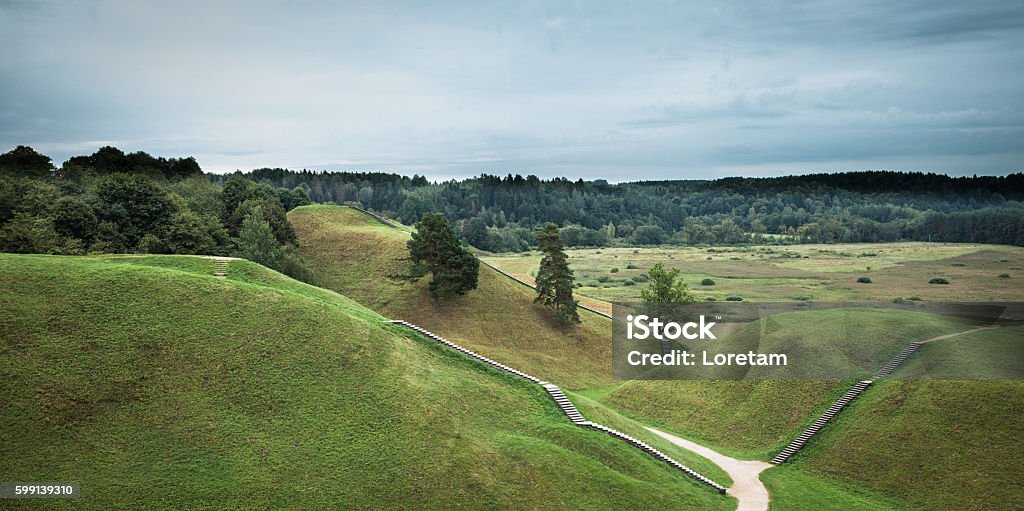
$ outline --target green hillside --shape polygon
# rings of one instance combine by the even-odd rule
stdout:
[[[288,218],[295,228],[303,255],[324,286],[339,292],[389,317],[411,321],[485,355],[572,389],[605,385],[611,382],[610,322],[589,312],[581,315],[583,324],[563,329],[553,321],[548,310],[532,303],[534,292],[481,265],[478,289],[457,298],[440,303],[430,298],[426,278],[414,283],[400,277],[408,271],[407,234],[388,227],[353,209],[337,206],[304,206],[291,211]]]
[[[302,284],[243,260],[231,262],[228,280],[213,278],[213,261],[194,257],[93,257],[15,256],[0,254],[0,390],[6,409],[0,420],[0,471],[7,480],[80,481],[83,497],[77,500],[5,501],[5,507],[223,509],[260,507],[302,509],[341,508],[511,508],[562,509],[566,508],[729,509],[736,504],[643,453],[606,435],[571,425],[541,389],[460,356],[407,331],[381,323],[379,315],[340,295]]]
[[[576,403],[587,414],[622,413],[641,422],[692,439],[738,457],[770,458],[845,391],[849,382],[781,381],[646,381],[614,382],[609,379],[608,321],[585,313],[583,328],[564,332],[547,322],[547,312],[532,305],[533,292],[481,266],[480,288],[450,303],[435,306],[427,294],[425,282],[414,284],[399,278],[407,268],[405,235],[352,210],[334,206],[301,207],[290,212],[305,258],[328,286],[388,315],[411,320],[496,358],[576,390]],[[837,347],[880,366],[909,342],[973,328],[973,323],[899,310],[850,309],[785,314],[773,317],[765,343],[791,350],[794,339],[811,339],[823,346]],[[887,487],[839,470],[823,470],[798,457],[798,465],[766,473],[765,480],[779,509],[826,509],[821,495],[830,495],[851,510],[857,500],[865,510],[927,505],[932,481],[914,477],[913,456],[888,459],[890,474],[905,474]],[[908,398],[917,401],[942,400],[949,406],[981,410],[994,421],[1003,414],[999,402],[976,403],[953,387],[931,387]],[[1004,457],[989,458],[1010,465],[1009,455],[1023,451],[996,433],[997,421],[975,431],[976,437],[999,445]],[[943,490],[981,503],[994,502],[985,494],[948,478],[937,482]],[[873,470],[871,464],[858,465],[857,453],[847,453],[851,459],[839,463],[831,456],[821,458],[821,465],[856,465],[863,473]],[[884,443],[882,437],[893,432],[880,430],[858,440],[866,446]],[[912,421],[943,423],[936,410],[926,409]],[[967,457],[975,445],[966,443],[958,450]],[[842,420],[826,428],[826,432],[846,428]],[[981,461],[991,452],[978,450]],[[870,391],[862,400],[869,401],[873,395]],[[928,450],[924,443],[914,449]],[[841,418],[857,413],[852,409]],[[922,383],[908,382],[910,388]]]

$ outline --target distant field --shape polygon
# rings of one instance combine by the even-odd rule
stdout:
[[[637,301],[644,282],[629,285],[625,282],[645,273],[657,262],[679,269],[694,296],[722,300],[731,295],[754,301],[814,300],[827,301],[870,300],[889,301],[897,297],[952,301],[1012,301],[1024,299],[1024,248],[998,245],[908,242],[904,243],[728,247],[686,247],[576,249],[566,251],[578,282],[577,294],[606,301]],[[487,256],[482,259],[510,273],[532,277],[536,272],[541,257],[537,252],[527,254]],[[947,278],[949,285],[928,284],[935,277]],[[871,284],[858,284],[857,279],[863,276],[871,278]],[[701,285],[702,280],[710,278],[716,282],[711,286]]]

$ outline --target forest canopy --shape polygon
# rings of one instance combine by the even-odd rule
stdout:
[[[907,240],[990,243],[1024,245],[1024,175],[955,177],[931,173],[873,171],[760,178],[729,178],[705,181],[657,181],[610,184],[603,180],[591,181],[486,174],[466,180],[431,183],[421,176],[408,177],[393,173],[296,171],[264,168],[241,174],[248,179],[284,188],[303,187],[315,203],[355,202],[410,224],[433,210],[444,214],[465,239],[478,248],[490,251],[520,251],[536,245],[532,230],[550,221],[560,226],[563,244],[572,247],[613,245],[788,243],[886,242]],[[215,181],[227,180],[228,176],[210,176]]]

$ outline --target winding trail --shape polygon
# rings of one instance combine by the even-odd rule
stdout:
[[[737,511],[767,511],[769,504],[769,493],[759,478],[759,474],[766,469],[775,466],[766,462],[754,460],[739,460],[726,456],[699,444],[653,428],[647,427],[646,429],[674,444],[708,459],[723,469],[733,481],[733,485],[728,488],[728,494],[737,498],[738,502]]]

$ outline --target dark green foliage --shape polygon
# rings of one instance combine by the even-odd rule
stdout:
[[[650,277],[646,274],[641,274],[633,277],[633,280],[639,283],[648,282]]]
[[[281,266],[282,255],[280,246],[269,223],[265,218],[261,206],[255,205],[243,220],[239,233],[236,251],[236,256],[258,263],[271,268],[277,268]]]
[[[479,262],[473,254],[463,247],[445,217],[439,213],[425,213],[416,225],[416,231],[407,243],[413,267],[412,272],[414,276],[421,276],[429,272],[433,275],[429,286],[431,296],[442,299],[453,298],[477,287],[479,268]]]
[[[90,205],[80,198],[72,196],[66,196],[59,199],[55,206],[53,224],[57,233],[63,236],[77,238],[88,244],[92,242],[96,234],[98,219]]]
[[[862,276],[857,279],[857,283],[868,284],[872,283],[872,279],[866,276]]]
[[[602,275],[597,277],[597,281],[603,283],[605,283],[609,281],[610,279],[610,277],[606,275]]]
[[[730,295],[725,298],[726,301],[734,301],[738,302],[739,301],[743,301],[743,297],[735,295]]]
[[[945,285],[950,284],[948,280],[944,278],[937,277],[929,280],[929,284],[938,284]]]
[[[114,247],[119,251],[132,251],[145,234],[156,232],[168,222],[175,209],[166,190],[151,179],[141,175],[114,174],[98,179],[94,189],[95,199],[94,209],[100,222],[108,222],[114,225],[120,236],[119,242],[122,246]],[[107,238],[108,243],[114,241]]]
[[[574,278],[572,270],[568,266],[567,258],[564,252],[558,227],[552,223],[548,223],[535,233],[540,249],[544,254],[540,262],[536,282],[537,296],[534,301],[542,304],[553,309],[556,320],[563,324],[580,323],[577,308],[577,302],[573,297],[572,291]]]
[[[631,286],[636,285],[636,282],[635,281],[631,279],[628,279],[623,282],[624,287],[625,286]]]
[[[626,267],[626,269],[639,269],[639,267],[637,265],[633,264],[628,264]]]
[[[1011,278],[1010,274],[1007,273],[1003,273],[999,275],[998,278],[1003,279],[1007,279]]]
[[[253,180],[291,188],[301,183],[309,186],[313,202],[359,201],[366,207],[388,214],[397,213],[406,224],[427,211],[442,211],[455,222],[481,217],[489,228],[498,230],[503,240],[513,232],[516,239],[530,241],[518,235],[550,220],[562,226],[564,246],[600,246],[617,241],[642,243],[729,244],[750,242],[785,243],[880,242],[904,240],[952,241],[1024,244],[1024,206],[1024,174],[955,178],[932,174],[896,172],[862,172],[766,178],[730,178],[711,181],[673,181],[609,184],[561,179],[543,180],[535,177],[483,175],[472,179],[435,184],[414,184],[409,177],[380,173],[322,173],[262,168],[244,175]],[[515,245],[503,249],[519,251]],[[227,177],[213,176],[221,182]]]
[[[708,278],[706,278],[701,281],[701,285],[706,286],[713,286],[717,283],[712,279]]]
[[[300,184],[289,189],[277,189],[236,176],[222,189],[205,178],[194,158],[171,159],[155,158],[143,152],[126,154],[115,147],[104,147],[92,155],[71,158],[56,174],[49,165],[49,158],[23,147],[0,156],[0,168],[18,171],[0,172],[0,252],[76,254],[93,253],[157,253],[226,255],[232,251],[244,217],[258,208],[274,235],[277,254],[268,249],[260,252],[261,260],[294,277],[309,281],[311,276],[295,249],[295,234],[285,214],[286,208],[309,204],[308,190]],[[224,222],[232,222],[230,234]],[[16,169],[35,169],[30,172]]]
[[[619,268],[615,267],[614,267],[610,269],[610,273],[618,273],[620,271]]]
[[[6,153],[0,154],[0,176],[11,176],[37,178],[44,178],[50,175],[54,169],[50,157],[39,153],[27,146],[19,146],[14,149]]]

